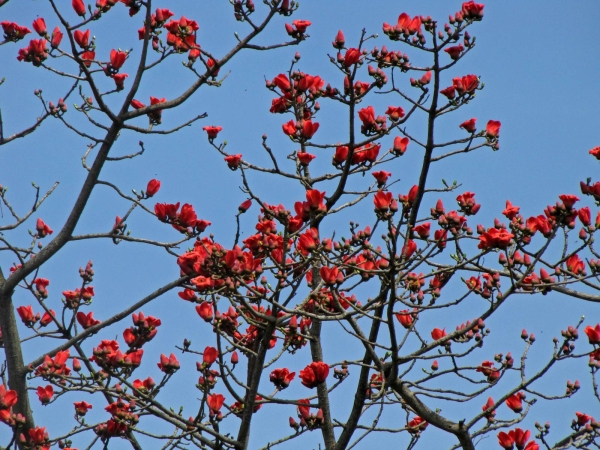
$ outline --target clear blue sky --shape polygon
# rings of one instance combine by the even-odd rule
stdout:
[[[524,216],[541,214],[545,205],[554,203],[560,193],[579,193],[579,181],[591,177],[598,181],[598,164],[586,152],[599,143],[600,59],[598,53],[600,4],[593,2],[542,1],[486,3],[484,20],[470,29],[477,38],[477,46],[447,77],[476,73],[486,85],[470,105],[449,116],[436,131],[437,138],[463,138],[460,122],[476,116],[482,126],[489,118],[502,121],[501,149],[454,158],[434,168],[429,179],[439,186],[441,178],[462,183],[464,190],[474,191],[483,207],[476,223],[499,217],[507,199],[522,207]],[[343,80],[327,60],[335,52],[330,44],[339,28],[344,30],[348,46],[356,45],[361,29],[380,34],[375,45],[401,49],[382,35],[381,23],[396,21],[399,13],[430,15],[442,23],[460,7],[460,2],[304,0],[294,18],[311,20],[310,37],[303,45],[265,53],[247,51],[226,68],[232,71],[221,88],[204,89],[179,110],[163,112],[163,130],[205,111],[210,117],[170,137],[140,137],[146,143],[146,154],[132,161],[107,164],[101,178],[117,183],[124,191],[144,188],[148,180],[156,177],[164,183],[155,201],[193,203],[199,216],[214,223],[210,230],[224,246],[233,243],[236,206],[247,197],[239,191],[239,172],[228,172],[221,156],[210,149],[201,126],[221,125],[224,129],[218,139],[227,140],[229,153],[242,153],[250,162],[267,163],[261,148],[261,136],[268,133],[270,145],[282,159],[296,149],[280,131],[285,118],[268,113],[272,94],[264,88],[264,80],[287,70],[296,50],[302,54],[299,69],[340,87]],[[78,268],[91,259],[95,262],[95,313],[101,320],[178,276],[175,260],[157,249],[94,241],[67,245],[39,274],[51,280],[49,305],[58,310],[61,291],[79,286]],[[45,190],[58,180],[61,186],[33,218],[41,217],[56,230],[60,229],[85,175],[80,162],[88,141],[73,134],[55,120],[48,120],[35,134],[0,148],[0,184],[9,187],[9,198],[21,213],[33,202],[31,181]],[[520,349],[517,334],[523,325],[514,317],[532,319],[525,324],[539,335],[538,353],[551,354],[551,338],[585,313],[594,324],[600,320],[600,307],[553,295],[513,299],[515,308],[501,312],[491,324],[495,340],[481,357],[490,360],[494,352]],[[27,44],[23,42],[0,47],[0,76],[7,80],[0,88],[0,103],[6,136],[32,123],[42,110],[32,90],[42,88],[46,100],[57,101],[67,86],[64,80],[16,60],[17,50]],[[160,352],[169,354],[186,336],[200,349],[214,341],[210,327],[200,322],[192,308],[172,292],[142,310],[164,320],[156,340],[148,345],[140,376],[160,377],[154,364]],[[199,22],[199,44],[219,57],[234,43],[233,31],[246,32],[245,26],[234,21],[229,2],[211,0],[158,3]],[[97,37],[97,54],[107,57],[111,48],[134,48],[133,58],[140,52],[137,33],[142,17],[129,18],[123,5],[118,5],[103,18],[89,26]],[[553,393],[562,393],[565,379],[579,377],[584,387],[575,402],[554,411],[538,406],[531,414],[531,421],[552,421],[557,441],[567,429],[576,409],[600,417],[599,405],[585,401],[592,396],[584,360],[581,372],[554,373]],[[149,96],[174,98],[192,78],[180,64],[184,57],[173,57],[146,78],[137,98],[147,104]],[[128,206],[105,187],[98,187],[76,233],[106,232],[111,229],[115,216],[124,214]],[[7,20],[30,26],[34,17],[43,16],[51,30],[57,23],[45,1],[13,0],[0,9],[0,21]],[[303,196],[300,187],[273,179],[252,176],[251,183],[268,203],[291,205]],[[266,406],[260,415],[252,447],[266,444],[260,437],[287,433],[287,417],[296,411]],[[335,142],[345,140],[345,118],[324,100],[315,142]],[[182,357],[183,370],[173,379],[172,407],[196,397],[193,358]],[[177,232],[138,212],[127,223],[134,234],[166,241],[178,239]],[[421,162],[415,145],[390,171],[402,180],[393,192],[405,192],[416,182]],[[138,136],[124,132],[113,150],[114,156],[137,151]],[[53,435],[66,428],[56,420],[57,404],[42,411],[37,420],[50,428]],[[259,41],[266,44],[285,40],[284,19],[279,17]],[[325,360],[333,362],[348,357],[341,353],[346,345],[332,332]],[[329,169],[331,153],[317,153],[316,168]],[[25,229],[7,235],[18,245],[28,245]],[[424,130],[424,118],[414,117],[408,128],[418,134]],[[66,118],[76,124],[83,123],[73,106],[72,96]],[[291,399],[306,396],[306,389],[296,386],[285,392]],[[242,220],[248,234],[258,211],[254,208]],[[440,317],[449,328],[472,316]],[[298,372],[309,356],[307,352],[289,363]],[[2,251],[0,265],[5,273],[14,260]],[[372,96],[372,103],[380,112],[390,102]],[[99,403],[89,420],[107,418]],[[44,343],[25,349],[29,357],[37,356]],[[101,337],[120,335],[125,326],[115,326]],[[16,304],[29,304],[31,299],[17,293]],[[305,445],[316,445],[320,437],[314,432]],[[329,229],[348,229],[344,223],[333,223]],[[4,207],[0,225],[10,220]],[[429,197],[423,207],[431,207],[437,198]],[[75,398],[62,401],[68,411]],[[133,73],[133,64],[129,61],[124,70]],[[88,340],[91,347],[100,337]],[[506,332],[511,338],[497,339]]]

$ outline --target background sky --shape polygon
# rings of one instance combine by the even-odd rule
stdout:
[[[432,187],[440,187],[442,178],[462,183],[462,190],[475,192],[482,207],[475,223],[490,223],[504,208],[507,199],[520,206],[524,216],[537,215],[561,193],[579,193],[579,182],[589,177],[598,181],[598,163],[586,153],[599,143],[600,96],[597,19],[600,5],[594,2],[542,1],[486,3],[484,20],[469,29],[478,44],[468,56],[446,74],[448,86],[454,76],[474,73],[486,84],[469,105],[441,120],[435,138],[449,140],[465,136],[457,125],[474,116],[481,127],[490,119],[502,121],[500,152],[484,151],[448,159],[432,168],[429,178]],[[106,165],[101,178],[118,184],[124,192],[143,189],[150,178],[162,180],[161,192],[151,201],[193,203],[199,216],[214,223],[209,229],[225,247],[233,243],[237,206],[247,197],[241,192],[239,172],[229,172],[221,157],[208,145],[202,125],[223,125],[219,140],[228,140],[228,153],[242,153],[247,161],[267,165],[267,156],[260,146],[263,133],[281,160],[297,148],[282,134],[280,126],[290,118],[268,113],[272,96],[263,83],[288,69],[296,51],[302,53],[298,68],[341,88],[342,78],[326,56],[336,54],[330,44],[339,28],[345,31],[347,46],[356,46],[362,29],[381,36],[370,44],[405,51],[415,64],[428,62],[416,52],[388,40],[381,31],[382,22],[395,23],[400,13],[430,15],[441,23],[460,8],[460,2],[412,1],[304,0],[293,19],[311,20],[310,39],[300,45],[271,52],[244,52],[220,73],[230,72],[222,87],[203,89],[178,110],[163,112],[163,130],[205,111],[210,117],[171,136],[153,137],[122,133],[111,156],[136,152],[141,138],[147,150],[143,157]],[[92,258],[96,272],[94,310],[97,317],[103,320],[179,275],[174,259],[159,249],[132,244],[95,240],[68,244],[39,274],[51,280],[49,306],[59,310],[61,291],[79,286],[78,268]],[[31,230],[38,215],[57,231],[61,228],[86,174],[80,163],[88,141],[73,134],[56,120],[47,120],[36,133],[0,148],[0,184],[9,187],[8,198],[19,212],[24,213],[33,201],[32,181],[46,191],[56,180],[62,184],[29,223]],[[519,331],[524,327],[540,336],[533,350],[547,358],[552,352],[551,338],[586,314],[589,325],[600,321],[600,307],[552,294],[544,297],[517,296],[489,324],[493,333],[480,358],[490,359],[496,351],[519,353]],[[33,90],[42,88],[45,100],[57,101],[67,89],[69,81],[15,59],[18,51],[29,40],[0,47],[0,76],[7,80],[0,88],[0,103],[6,136],[33,123],[42,110]],[[142,310],[163,319],[157,339],[145,347],[146,356],[138,377],[160,376],[154,364],[160,352],[169,354],[187,336],[199,351],[214,341],[211,330],[173,291]],[[235,21],[228,1],[207,0],[157,3],[199,22],[198,43],[218,57],[235,43],[233,32],[246,33],[246,26]],[[563,393],[565,380],[580,377],[583,389],[572,402],[535,407],[526,423],[551,421],[554,433],[549,440],[554,443],[566,433],[575,411],[581,410],[600,418],[598,403],[593,401],[585,360],[554,372],[543,386],[555,394]],[[133,48],[133,59],[140,53],[136,30],[142,25],[141,15],[130,18],[122,4],[89,26],[97,37],[97,55],[106,60],[111,48]],[[175,56],[147,75],[136,98],[147,104],[149,96],[176,98],[193,79],[181,64],[186,56]],[[102,185],[94,193],[75,233],[108,232],[116,215],[123,215],[129,205]],[[36,16],[44,17],[50,31],[58,22],[45,1],[15,0],[0,8],[0,21],[7,20],[30,26]],[[250,176],[251,186],[268,203],[291,205],[304,196],[299,186],[266,176]],[[266,405],[259,414],[251,448],[266,444],[266,439],[287,433],[287,417],[296,411]],[[321,100],[320,128],[314,142],[342,142],[347,134],[346,117],[338,106]],[[406,193],[419,177],[421,152],[413,144],[405,156],[386,169],[401,180],[392,191]],[[168,241],[180,238],[175,230],[138,211],[128,221],[128,228],[136,236]],[[172,381],[171,405],[176,406],[196,397],[193,357],[181,357],[183,369]],[[346,336],[333,329],[326,335],[325,360],[331,362],[358,356],[343,353],[352,348]],[[57,404],[36,412],[38,423],[48,426],[53,436],[70,428]],[[371,217],[370,199],[363,207],[325,226],[347,235],[347,221]],[[284,22],[292,20],[278,16],[258,41],[266,45],[285,40]],[[432,326],[453,328],[475,314],[469,310],[430,318]],[[408,107],[404,101],[371,95],[363,105],[372,104],[380,114],[392,102]],[[71,97],[66,120],[90,130],[72,105],[82,99]],[[354,382],[351,378],[336,398],[334,408],[344,409]],[[25,347],[26,361],[39,355],[49,343],[34,341]],[[315,169],[330,170],[331,151],[316,152]],[[409,132],[422,136],[427,122],[416,114],[408,123]],[[245,236],[252,233],[257,207],[241,218]],[[29,243],[25,228],[7,235],[16,246]],[[309,361],[307,349],[288,363],[297,372]],[[308,393],[298,382],[285,393],[287,398],[300,398]],[[1,252],[0,266],[6,274],[14,259],[7,252]],[[99,401],[89,421],[107,419]],[[119,335],[128,322],[100,335],[103,339]],[[308,448],[316,447],[321,435],[314,432],[304,442]],[[33,299],[17,292],[15,304],[30,304]],[[460,409],[446,410],[453,421],[462,418]],[[74,397],[58,400],[69,412]],[[404,417],[387,419],[392,426],[401,427]],[[0,224],[9,224],[10,216],[4,206]],[[68,2],[63,2],[70,21],[76,20]],[[398,442],[395,437],[381,436],[377,443]],[[438,197],[426,197],[423,208],[430,208]],[[111,104],[118,108],[124,93],[114,96]],[[131,60],[122,70],[131,74],[135,65]],[[50,61],[55,67],[68,68],[62,61]],[[452,206],[454,196],[447,196],[444,203]],[[382,148],[391,147],[391,138],[386,138]],[[105,89],[112,88],[112,80],[105,79]],[[481,406],[471,404],[469,416]],[[138,119],[139,126],[146,126],[146,117]],[[428,429],[423,439],[435,439]],[[119,448],[125,445],[114,441],[110,447]],[[100,337],[89,339],[89,349]],[[400,83],[408,86],[408,73]],[[499,386],[499,394],[511,386]]]

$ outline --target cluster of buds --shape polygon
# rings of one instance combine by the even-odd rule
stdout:
[[[79,274],[85,284],[91,283],[93,280],[94,272],[92,268],[93,267],[93,263],[90,259],[87,264],[85,268],[86,269],[80,268],[79,270]]]
[[[403,13],[399,16],[396,26],[385,23],[383,25],[383,31],[391,41],[397,41],[402,40],[408,42],[412,35],[411,41],[413,45],[424,45],[426,41],[421,28],[424,18],[420,16],[416,16],[412,19],[407,13]]]
[[[324,421],[323,412],[320,408],[315,415],[311,413],[309,404],[310,404],[309,400],[304,399],[298,401],[298,415],[300,422],[298,423],[294,418],[290,417],[289,421],[290,427],[297,431],[303,428],[307,428],[309,430],[313,430],[321,427]]]
[[[348,366],[347,364],[342,364],[341,368],[340,369],[336,368],[334,368],[334,378],[338,380],[341,380],[345,378],[349,375]]]
[[[481,207],[481,204],[477,204],[474,197],[476,195],[472,192],[466,192],[456,197],[456,199],[459,206],[459,212],[463,213],[466,215],[474,215],[478,212]]]
[[[145,316],[142,311],[139,314],[133,313],[132,316],[134,327],[127,328],[123,333],[124,339],[130,348],[131,349],[141,348],[146,343],[152,340],[155,336],[157,332],[157,327],[161,325],[161,320],[151,316]]]
[[[294,354],[299,349],[306,345],[308,341],[307,337],[312,323],[310,318],[302,318],[299,324],[296,316],[292,316],[289,322],[288,326],[285,330],[284,346],[290,353]]]
[[[509,351],[505,356],[501,353],[494,355],[494,360],[497,362],[502,364],[503,368],[512,368],[514,364],[514,359]],[[530,340],[533,335],[534,334],[530,335]],[[535,338],[532,339],[535,340]]]
[[[255,6],[253,0],[244,0],[246,1],[238,0],[233,1],[234,11],[234,16],[237,21],[244,21],[246,17],[253,13],[255,10]]]
[[[305,33],[307,28],[311,25],[311,22],[306,20],[296,20],[289,24],[285,23],[285,28],[288,35],[297,40],[304,40],[306,37]]]
[[[377,64],[379,68],[394,67],[398,67],[403,72],[407,72],[411,67],[408,55],[398,51],[389,51],[385,45],[380,49],[375,46],[370,55]],[[429,78],[432,77],[430,73]]]
[[[59,117],[63,115],[67,111],[67,107],[62,98],[60,98],[56,106],[51,100],[48,104],[48,112],[55,117]]]
[[[374,66],[368,65],[368,75],[374,78],[374,82],[376,87],[381,88],[388,82],[388,78],[384,71],[379,67],[377,68],[372,67]]]
[[[566,391],[565,395],[570,396],[577,392],[580,388],[580,382],[576,379],[575,382],[571,383],[569,379],[566,384]]]
[[[496,382],[501,376],[501,371],[495,367],[493,361],[485,361],[478,367],[477,367],[476,371],[481,373],[487,377],[487,382],[491,384]]]
[[[469,341],[474,338],[476,342],[480,342],[488,333],[489,335],[489,330],[485,329],[485,322],[481,319],[477,319],[475,325],[468,331],[462,333],[453,338],[454,342],[464,343]],[[456,331],[461,331],[465,330],[471,326],[471,320],[456,327]]]

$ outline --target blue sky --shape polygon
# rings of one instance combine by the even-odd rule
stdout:
[[[483,151],[447,160],[434,167],[429,178],[434,187],[440,186],[442,178],[464,184],[462,189],[475,192],[483,207],[476,223],[499,217],[507,199],[522,207],[524,216],[537,215],[561,193],[579,193],[579,181],[591,177],[597,181],[598,164],[586,151],[599,144],[600,97],[597,19],[600,7],[596,2],[531,1],[518,3],[497,1],[486,5],[484,20],[470,29],[477,38],[476,48],[447,77],[474,73],[486,84],[471,104],[444,119],[436,131],[437,139],[464,137],[457,125],[474,116],[481,127],[489,118],[502,121],[500,152]],[[102,178],[116,183],[125,191],[144,188],[148,180],[156,177],[164,183],[155,201],[193,203],[199,216],[214,223],[210,230],[223,245],[232,245],[236,208],[246,197],[239,189],[239,173],[228,171],[222,157],[209,148],[202,125],[223,125],[219,140],[227,140],[229,153],[242,153],[247,160],[266,165],[267,158],[261,147],[261,136],[267,133],[271,147],[282,160],[296,148],[281,132],[280,124],[290,119],[268,113],[272,94],[265,89],[263,81],[287,70],[296,50],[302,54],[298,69],[341,87],[342,78],[327,60],[335,52],[330,44],[339,28],[345,32],[347,45],[356,46],[362,28],[380,35],[372,44],[401,50],[382,35],[381,23],[394,23],[400,13],[430,15],[441,22],[460,7],[460,2],[304,0],[294,18],[311,20],[310,38],[298,48],[290,47],[271,52],[245,52],[223,71],[231,71],[221,88],[203,89],[180,109],[163,113],[163,130],[205,111],[210,117],[169,137],[142,137],[147,153],[131,161],[106,164]],[[95,316],[105,318],[178,276],[174,259],[157,249],[123,243],[118,246],[97,240],[70,244],[43,269],[41,275],[51,279],[49,303],[57,310],[61,291],[79,286],[78,268],[92,258],[96,271]],[[45,190],[58,180],[61,186],[33,218],[41,217],[56,230],[60,229],[85,175],[80,160],[88,142],[70,132],[56,120],[47,120],[35,134],[0,148],[0,184],[9,187],[9,199],[21,213],[33,202],[31,181]],[[540,337],[537,351],[547,355],[551,352],[551,338],[585,313],[595,325],[600,314],[599,307],[551,294],[546,297],[517,297],[514,305],[494,318],[493,336],[508,336],[485,352],[488,358],[514,344],[516,353],[522,320]],[[0,103],[6,136],[32,123],[42,110],[32,90],[42,88],[45,100],[57,101],[67,87],[66,81],[15,59],[20,43],[1,46],[0,78],[7,78],[0,88]],[[147,349],[147,374],[159,377],[153,362],[188,336],[201,349],[211,342],[212,332],[173,291],[142,311],[161,317],[166,325]],[[199,22],[198,43],[219,57],[234,43],[233,31],[246,32],[245,26],[234,21],[228,1],[158,3]],[[134,48],[134,58],[139,52],[137,34],[142,18],[129,18],[121,4],[89,27],[97,37],[97,52],[106,56],[112,47]],[[175,98],[192,79],[181,65],[184,56],[172,58],[148,75],[136,98],[147,103],[149,96]],[[109,232],[116,216],[124,214],[128,205],[104,187],[96,189],[76,233]],[[13,0],[0,9],[0,21],[8,20],[29,26],[36,16],[43,16],[51,30],[57,23],[45,1]],[[250,176],[251,185],[269,203],[289,205],[303,196],[301,187],[273,178]],[[345,139],[345,122],[340,109],[323,101],[315,142],[337,142]],[[565,432],[576,409],[600,416],[597,404],[587,403],[592,391],[580,392],[579,402],[562,410],[569,416],[560,423],[559,414],[537,407],[530,419],[556,423],[556,441]],[[138,211],[127,224],[134,234],[164,241],[180,237],[173,229]],[[393,192],[406,192],[417,181],[421,154],[411,146],[406,155],[390,170],[400,181]],[[269,436],[286,432],[288,412],[266,407],[257,429]],[[180,372],[173,384],[182,383],[170,392],[175,403],[188,401],[196,377],[191,369]],[[113,149],[115,156],[136,151],[139,136],[124,132]],[[266,44],[285,40],[284,18],[278,18],[259,41]],[[344,233],[349,219],[363,218],[372,206],[369,200],[364,208],[324,227]],[[345,345],[332,330],[326,360],[339,361]],[[41,412],[39,422],[57,430],[65,428],[54,420],[51,406]],[[550,387],[562,393],[565,377],[575,378],[575,373],[558,373]],[[315,168],[328,170],[331,153],[316,153]],[[421,136],[426,122],[416,115],[409,123],[410,131]],[[246,234],[252,233],[256,207],[241,219]],[[23,229],[8,235],[17,245],[26,245],[28,236]],[[70,99],[67,119],[76,124],[83,124]],[[5,273],[14,260],[5,252],[1,252],[0,265]],[[25,347],[28,357],[37,356],[45,344]],[[442,317],[451,327],[471,316]],[[384,109],[389,100],[371,96],[372,104]],[[585,389],[589,389],[585,366],[579,376]],[[18,293],[16,304],[29,304],[32,300]],[[123,326],[112,327],[105,336],[121,334]],[[309,355],[305,352],[301,363],[292,362],[296,369],[302,368]],[[423,204],[427,209],[437,200],[431,195]],[[289,397],[307,395],[298,386]],[[98,408],[91,417],[101,419],[106,415]],[[420,56],[408,49],[403,49],[418,63]],[[5,207],[0,224],[6,224],[9,217]],[[119,105],[124,95],[119,93],[112,105]],[[306,445],[316,445],[317,436],[311,436]],[[128,62],[123,70],[133,72],[133,63]],[[193,359],[181,358],[192,368]]]

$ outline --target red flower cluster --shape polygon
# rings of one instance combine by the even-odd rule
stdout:
[[[182,206],[180,211],[178,212],[180,203],[179,202],[175,204],[157,203],[154,208],[155,214],[160,221],[171,224],[175,229],[182,233],[186,233],[193,234],[194,232],[199,233],[203,232],[211,223],[202,219],[198,219],[195,211],[192,205],[186,203]]]

